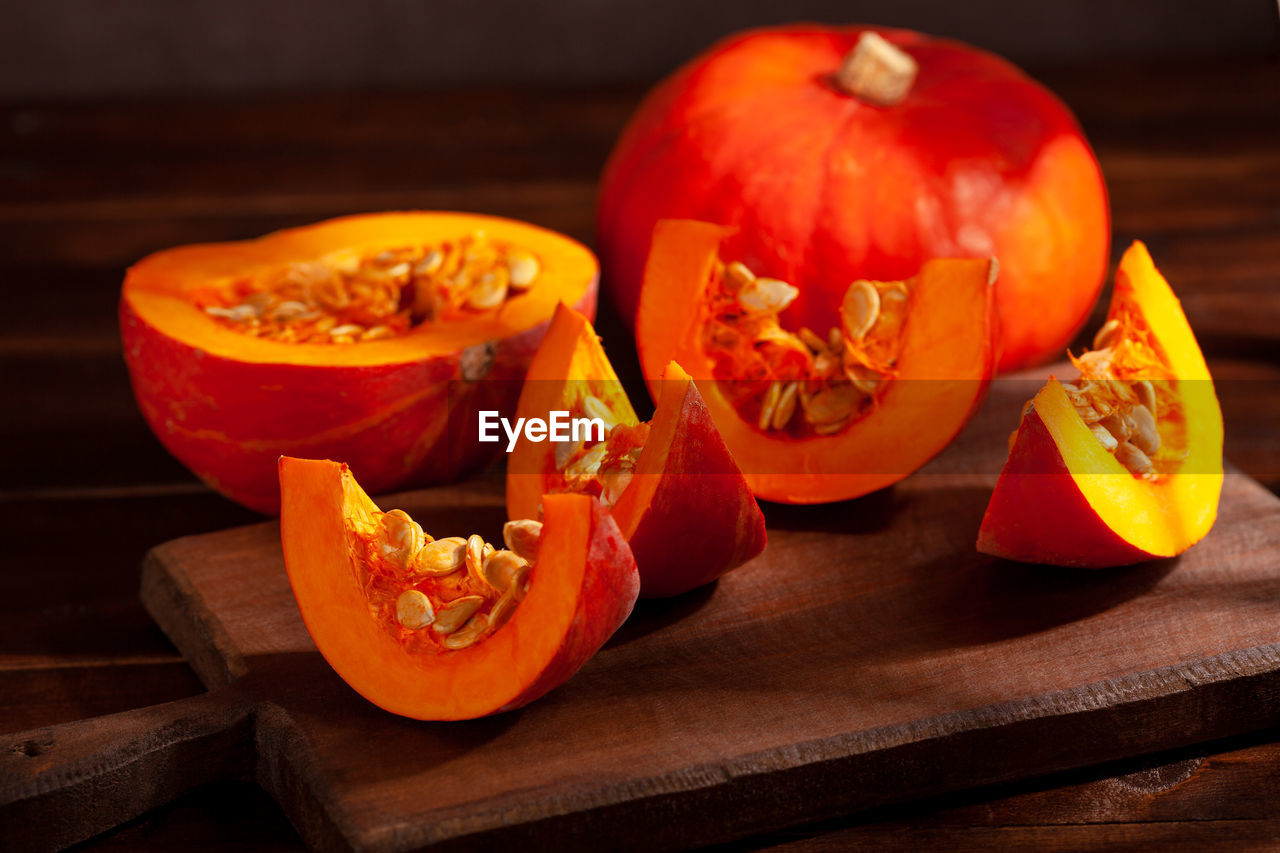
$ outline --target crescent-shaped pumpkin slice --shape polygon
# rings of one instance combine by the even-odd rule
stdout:
[[[765,521],[751,491],[719,433],[693,381],[677,363],[666,364],[661,381],[653,385],[657,405],[652,421],[640,423],[588,319],[561,304],[530,367],[517,409],[517,417],[549,419],[551,412],[565,412],[569,418],[600,418],[602,428],[564,436],[565,442],[518,440],[508,459],[507,504],[510,517],[537,517],[544,493],[573,492],[601,496],[633,550],[641,576],[642,597],[674,596],[709,582],[758,555],[766,545]]]
[[[996,362],[994,263],[987,260],[951,259],[927,261],[917,275],[903,282],[850,282],[840,304],[831,304],[829,329],[783,328],[781,315],[806,285],[767,278],[720,252],[732,229],[690,220],[663,220],[654,231],[637,320],[637,344],[645,377],[655,388],[670,360],[678,361],[697,383],[712,419],[757,497],[788,503],[821,503],[858,497],[903,479],[941,451],[964,426],[985,396]]]
[[[490,461],[494,447],[477,442],[474,412],[487,409],[513,410],[523,375],[555,306],[563,301],[594,314],[598,266],[591,252],[567,237],[529,224],[490,216],[443,212],[395,212],[351,216],[281,231],[253,240],[177,247],[150,255],[128,270],[119,312],[125,356],[137,402],[150,427],[169,451],[210,486],[246,506],[272,514],[280,509],[275,463],[280,455],[344,459],[373,493],[454,480]]]
[[[631,550],[611,517],[594,498],[582,495],[548,495],[543,502],[543,521],[513,520],[504,527],[507,549],[496,549],[475,535],[434,540],[401,510],[381,511],[358,484],[344,463],[282,457],[278,463],[282,494],[281,535],[286,569],[302,617],[318,650],[342,679],[369,701],[398,715],[427,720],[470,719],[521,707],[567,681],[628,618],[638,594],[639,580]]]
[[[979,531],[978,550],[984,553],[1021,561],[1093,568],[1122,565],[1179,554],[1203,538],[1215,522],[1222,483],[1223,422],[1211,375],[1177,298],[1141,242],[1135,242],[1120,262],[1107,321],[1094,338],[1094,349],[1073,360],[1082,375],[1072,383],[1051,379],[1026,407]]]

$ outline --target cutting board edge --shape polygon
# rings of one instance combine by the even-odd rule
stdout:
[[[248,673],[246,661],[220,620],[199,595],[193,582],[180,566],[180,561],[168,558],[170,554],[189,540],[202,537],[187,537],[162,544],[151,549],[144,558],[141,573],[140,597],[145,609],[186,660],[206,687],[212,689],[230,684]]]
[[[1055,773],[1219,739],[1280,724],[1280,644],[1266,644],[1049,693],[950,713],[909,723],[865,730],[736,757],[725,764],[699,764],[678,773],[595,790],[548,809],[545,801],[454,816],[448,810],[421,815],[419,832],[400,827],[348,838],[356,850],[407,850],[424,846],[515,842],[538,849],[607,840],[625,850],[628,841],[642,836],[645,849],[678,849],[692,845],[715,844],[905,801]],[[928,758],[937,749],[954,754],[993,752],[1013,735],[1023,741],[1016,764],[996,762],[976,773],[929,776],[916,770],[947,767]],[[676,817],[701,810],[722,815],[731,811],[750,816],[739,825],[708,827],[702,835],[677,837],[664,829],[682,823]],[[1074,728],[1094,727],[1103,736],[1087,751],[1068,750],[1059,745],[1081,742],[1059,732],[1062,723]],[[1219,702],[1252,710],[1245,718],[1202,713]],[[1131,736],[1122,722],[1163,716],[1158,725],[1134,728],[1145,736]],[[847,791],[849,778],[862,779],[869,797]],[[1099,701],[1107,695],[1127,697],[1118,702]],[[792,780],[778,787],[780,775]],[[1030,750],[1044,753],[1028,760]],[[696,779],[704,784],[681,784]]]

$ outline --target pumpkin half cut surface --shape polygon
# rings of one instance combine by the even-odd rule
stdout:
[[[651,422],[640,422],[588,319],[565,305],[559,306],[529,370],[516,413],[518,417],[547,419],[553,411],[567,412],[571,418],[597,419],[600,427],[569,434],[566,441],[535,442],[522,437],[508,457],[507,510],[510,517],[538,517],[545,493],[577,493],[597,496],[611,511],[637,560],[643,597],[672,596],[703,585],[758,555],[766,547],[765,519],[691,378],[676,362],[667,363],[653,387],[656,409]]]
[[[213,488],[254,509],[274,514],[280,506],[275,464],[280,455],[344,459],[372,492],[449,481],[480,467],[492,457],[494,446],[477,442],[475,412],[485,409],[513,410],[523,375],[555,306],[563,301],[594,314],[598,265],[589,251],[564,236],[528,224],[480,215],[433,212],[399,212],[353,216],[277,232],[255,240],[179,247],[150,255],[127,271],[120,306],[122,336],[135,396],[148,423],[169,451]]]
[[[758,498],[791,503],[819,503],[858,497],[903,479],[943,449],[967,422],[985,396],[996,363],[994,263],[986,259],[929,260],[914,277],[899,281],[854,280],[828,307],[824,327],[784,327],[784,310],[808,285],[768,277],[769,269],[752,269],[728,252],[725,242],[734,229],[688,220],[664,220],[655,227],[637,321],[637,344],[645,377],[655,389],[669,361],[678,361],[693,378],[719,431]]]
[[[1177,298],[1140,241],[1122,256],[1107,320],[1095,336],[1092,349],[1072,359],[1081,376],[1067,383],[1053,378],[1026,405],[1007,460],[985,514],[978,537],[979,551],[1015,560],[1083,567],[1115,566],[1179,554],[1206,536],[1215,521],[1222,484],[1223,420],[1210,373]]]
[[[426,720],[469,719],[521,707],[568,680],[626,620],[638,596],[639,579],[632,553],[617,526],[598,500],[586,495],[549,495],[544,498],[542,520],[514,519],[503,530],[505,548],[495,547],[476,534],[434,539],[401,510],[380,511],[343,463],[282,457],[278,462],[282,494],[281,535],[286,569],[302,618],[318,650],[342,679],[368,700],[393,713]]]

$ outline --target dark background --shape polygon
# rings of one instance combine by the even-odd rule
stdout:
[[[45,0],[0,3],[0,99],[88,98],[161,94],[270,92],[356,88],[401,88],[478,83],[591,84],[648,81],[666,72],[717,38],[740,28],[798,20],[857,22],[906,27],[964,40],[1028,65],[1059,64],[1083,60],[1275,55],[1278,33],[1276,0],[795,0],[786,3],[755,0],[553,0],[547,2],[428,0]]]

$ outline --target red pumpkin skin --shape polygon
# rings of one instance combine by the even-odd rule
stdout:
[[[628,542],[640,568],[642,598],[676,596],[710,582],[759,555],[767,544],[765,521],[747,483],[719,433],[695,384],[689,381],[678,407],[680,413],[667,453],[663,472]]]
[[[625,317],[634,322],[646,255],[656,222],[665,218],[696,219],[739,228],[723,256],[744,261],[754,272],[801,285],[801,294],[784,315],[789,327],[827,328],[845,289],[853,279],[900,280],[915,275],[926,258],[995,256],[1001,264],[996,298],[1002,323],[1002,372],[1059,354],[1085,320],[1097,297],[1107,268],[1110,226],[1106,193],[1100,169],[1073,116],[1057,98],[1008,62],[972,47],[903,30],[874,30],[916,58],[920,72],[906,100],[893,107],[874,106],[836,89],[830,78],[867,27],[798,26],[745,32],[722,41],[672,75],[648,96],[624,131],[604,170],[598,215],[598,242],[609,288]]]
[[[466,353],[465,358],[481,364],[492,354],[492,362],[476,382],[463,379],[463,352],[397,364],[357,366],[252,363],[211,355],[170,337],[142,320],[125,301],[119,306],[122,337],[136,399],[147,422],[166,448],[209,486],[248,507],[267,514],[278,514],[281,503],[275,467],[281,454],[344,459],[367,490],[375,495],[404,487],[454,481],[481,468],[494,457],[497,445],[477,443],[475,428],[479,409],[513,412],[525,370],[546,331],[548,322]],[[576,307],[589,316],[595,315],[595,288],[590,288]]]

